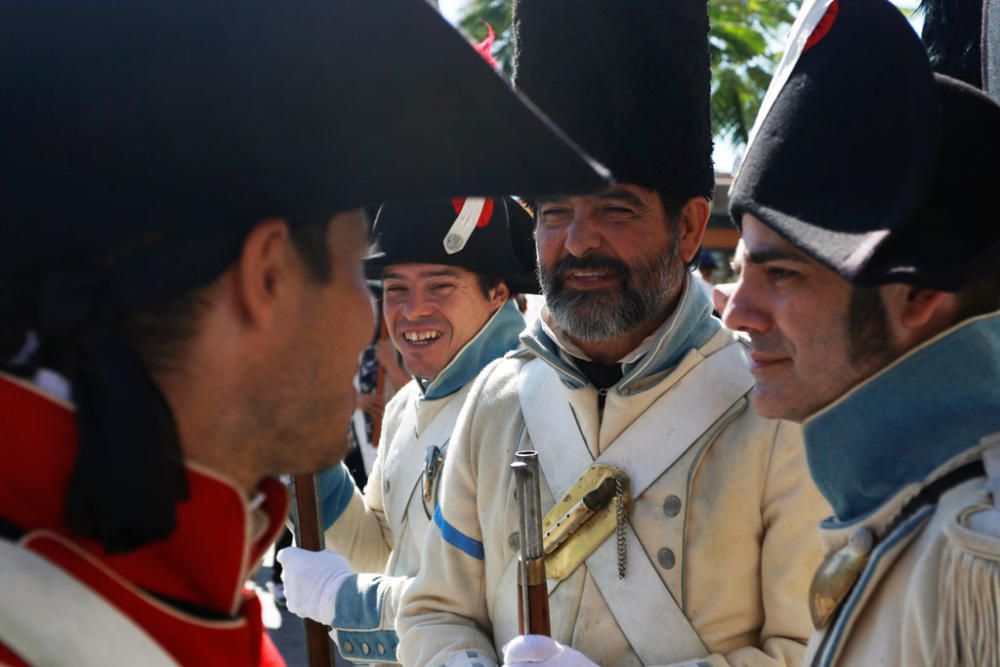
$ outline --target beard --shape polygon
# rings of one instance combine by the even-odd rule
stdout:
[[[665,310],[683,278],[683,268],[680,260],[679,239],[673,238],[662,253],[657,253],[632,265],[604,255],[590,255],[583,257],[568,255],[552,266],[538,265],[538,276],[548,308],[559,327],[573,338],[588,341],[602,341],[611,340],[632,332],[651,321]],[[578,290],[566,287],[565,276],[573,270],[606,271],[618,278],[619,286],[598,290]]]

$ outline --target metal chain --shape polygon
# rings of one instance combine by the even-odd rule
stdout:
[[[616,525],[617,541],[618,575],[619,579],[624,579],[626,574],[627,554],[626,531],[626,507],[623,483],[620,477],[616,477]]]

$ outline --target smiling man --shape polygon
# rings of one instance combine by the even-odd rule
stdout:
[[[442,478],[436,530],[427,535],[420,572],[405,595],[399,621],[403,662],[416,665],[478,665],[505,664],[588,665],[800,665],[809,629],[806,601],[808,577],[821,558],[813,524],[827,509],[807,476],[797,426],[761,418],[747,404],[752,382],[742,344],[712,316],[708,297],[691,279],[687,266],[697,257],[709,214],[712,186],[707,5],[703,2],[666,0],[581,0],[542,2],[526,0],[515,5],[518,46],[517,85],[615,171],[621,182],[595,195],[550,197],[537,200],[535,235],[539,275],[546,302],[540,321],[521,335],[526,348],[488,367],[474,384],[455,431]],[[546,562],[553,637],[518,637],[517,571],[520,530],[511,461],[524,448],[539,451],[542,507],[553,525],[582,498],[609,480],[616,493],[553,547]]]
[[[511,199],[469,198],[382,206],[375,223],[374,235],[378,252],[366,260],[369,276],[383,280],[384,288],[383,311],[388,330],[414,380],[402,388],[386,407],[378,454],[363,493],[356,488],[344,465],[321,476],[328,552],[320,554],[289,548],[279,553],[289,610],[334,627],[332,635],[345,657],[361,661],[394,662],[396,655],[395,621],[402,592],[419,570],[421,549],[437,504],[439,475],[457,416],[477,374],[488,364],[516,347],[525,322],[511,297],[512,291],[537,291],[534,277],[516,258],[511,238],[531,227],[530,215]]]
[[[751,335],[754,378],[753,403],[762,414],[803,421],[809,470],[834,511],[820,526],[826,560],[816,572],[809,594],[815,630],[807,665],[996,665],[1000,654],[1000,376],[1000,234],[993,220],[1000,148],[1000,106],[973,86],[933,73],[920,42],[900,12],[884,0],[841,0],[806,4],[733,187],[731,211],[743,230],[742,276],[723,314],[726,324]],[[851,109],[834,101],[851,99]]]
[[[302,0],[293,6],[262,0],[228,3],[176,0],[103,1],[41,0],[0,5],[0,117],[4,158],[0,170],[0,421],[0,663],[7,665],[282,665],[283,661],[263,628],[259,601],[246,582],[286,519],[289,498],[277,475],[310,472],[341,460],[358,355],[370,335],[372,313],[361,264],[368,245],[363,202],[481,192],[595,190],[607,184],[598,171],[505,85],[427,3],[397,0],[363,3]],[[484,132],[501,143],[481,157],[439,148],[477,142]],[[532,134],[530,151],[517,142]],[[470,111],[470,96],[483,106]]]

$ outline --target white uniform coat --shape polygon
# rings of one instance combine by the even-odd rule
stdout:
[[[517,345],[517,335],[525,324],[512,301],[499,310],[426,388],[415,380],[408,383],[389,402],[384,413],[380,446],[363,493],[351,484],[351,495],[325,533],[327,547],[345,556],[358,575],[347,580],[338,593],[332,626],[343,656],[355,661],[393,663],[396,658],[396,618],[402,594],[420,568],[420,553],[434,510],[439,473],[430,475],[432,498],[425,500],[423,491],[426,450],[436,447],[444,458],[455,421],[477,373],[488,363]],[[398,507],[400,516],[392,516],[392,509]]]
[[[810,628],[806,597],[807,583],[820,558],[815,522],[829,510],[807,476],[798,426],[757,417],[743,397],[636,500],[631,522],[664,587],[648,594],[674,596],[710,653],[703,656],[679,656],[667,662],[689,665],[800,665]],[[525,354],[496,361],[477,379],[455,430],[441,484],[441,530],[428,533],[420,573],[406,593],[398,622],[401,635],[401,655],[406,665],[495,665],[503,645],[517,634],[516,587],[501,587],[505,572],[517,556],[518,511],[509,464],[516,450],[549,447],[556,443],[532,442],[524,429],[517,382]],[[652,338],[649,355],[661,354],[672,345],[680,359],[670,370],[637,377],[628,373],[607,395],[603,415],[598,413],[598,391],[584,381],[551,400],[569,400],[581,434],[594,458],[654,402],[700,362],[728,346],[742,344],[710,318],[708,302],[700,291],[688,289],[677,312]],[[550,595],[553,638],[578,649],[603,666],[640,665],[585,565],[581,566]],[[671,633],[659,618],[649,618],[647,633]],[[542,512],[554,505],[552,492],[542,479]],[[572,373],[561,350],[547,360]],[[688,342],[700,339],[696,350]],[[631,381],[632,391],[620,390]]]
[[[832,503],[835,514],[822,523],[823,550],[834,553],[851,541],[872,545],[865,567],[831,623],[811,639],[806,665],[904,665],[908,667],[975,665],[1000,665],[1000,505],[995,494],[1000,485],[1000,343],[1000,316],[994,315],[965,322],[906,355],[805,423],[808,462],[820,488]],[[944,490],[919,503],[936,483]]]

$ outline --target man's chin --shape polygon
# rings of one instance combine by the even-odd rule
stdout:
[[[786,388],[780,388],[765,384],[758,383],[751,392],[751,403],[756,413],[762,417],[772,419],[782,419],[793,422],[802,423],[819,409],[814,403],[810,401],[807,393]]]

